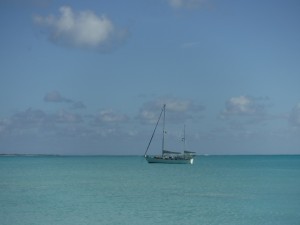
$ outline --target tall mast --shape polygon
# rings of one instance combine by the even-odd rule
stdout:
[[[163,155],[164,148],[165,134],[165,112],[166,104],[164,104],[163,107],[163,131],[162,146],[162,153]]]
[[[183,138],[184,148],[184,152],[186,149],[186,144],[185,140],[186,142],[185,137],[185,123],[184,125],[184,129]]]

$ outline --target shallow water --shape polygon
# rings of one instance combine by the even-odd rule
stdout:
[[[0,157],[0,225],[7,225],[44,225],[53,224],[57,225],[102,224],[122,224],[126,225],[143,224],[195,224],[261,225],[290,225],[300,224],[300,156],[220,156],[196,157],[194,165],[147,164],[143,157],[110,157],[100,156],[56,157],[50,156],[38,157],[13,156],[9,157]]]

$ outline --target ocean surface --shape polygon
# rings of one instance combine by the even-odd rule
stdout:
[[[99,224],[108,225],[112,224],[125,225],[148,225],[152,224],[177,225],[294,225],[300,225],[300,156],[197,156],[193,165],[147,164],[144,158],[139,156],[115,157],[99,156],[0,156],[0,225],[95,225]]]

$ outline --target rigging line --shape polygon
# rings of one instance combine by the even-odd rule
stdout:
[[[163,131],[162,146],[162,153],[163,155],[165,140],[165,132],[166,134],[165,127],[165,109],[166,105],[164,103],[163,110],[164,114],[163,115]]]
[[[144,154],[145,158],[148,151],[153,138],[157,127],[163,112],[165,108],[165,104],[164,107],[163,107],[158,120],[155,127],[149,142],[146,150]]]

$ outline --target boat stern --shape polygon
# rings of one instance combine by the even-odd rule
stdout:
[[[194,160],[194,158],[191,158],[190,160],[190,164],[193,164]]]

